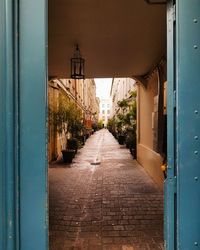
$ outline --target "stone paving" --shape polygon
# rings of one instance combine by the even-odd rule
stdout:
[[[49,240],[49,250],[73,250],[77,249],[98,250],[151,250],[163,249],[163,194],[144,170],[131,156],[129,152],[124,146],[120,146],[111,134],[105,129],[97,132],[88,139],[85,146],[79,152],[71,165],[51,165],[49,169],[49,221],[50,225]]]

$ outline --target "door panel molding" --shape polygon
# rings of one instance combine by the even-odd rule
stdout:
[[[176,76],[177,92],[177,176],[177,233],[178,249],[198,249],[200,246],[200,218],[199,214],[200,204],[200,169],[199,165],[200,159],[200,145],[199,141],[200,135],[200,102],[199,98],[200,88],[199,80],[200,58],[200,1],[194,0],[179,0],[177,3],[177,29],[176,34],[177,38],[176,63],[177,72]]]
[[[200,170],[199,165],[200,145],[199,141],[200,135],[200,105],[199,98],[200,88],[199,79],[200,57],[199,51],[200,47],[200,2],[195,0],[188,1],[186,0],[176,0],[168,3],[168,162],[167,179],[165,182],[165,241],[167,250],[175,249],[188,250],[198,249],[200,245],[200,218],[199,214],[200,204]],[[172,8],[175,1],[176,7]]]
[[[1,0],[0,5],[0,49],[0,212],[1,216],[0,231],[0,249],[7,250],[33,250],[37,249],[44,250],[48,250],[48,231],[47,177],[47,91],[47,0],[37,0],[33,1],[27,0],[18,1],[6,0]]]
[[[47,197],[47,9],[47,5],[46,0],[37,0],[33,1],[21,0],[19,7],[19,85],[19,95],[20,125],[19,123],[20,137],[19,151],[20,157],[20,250],[32,250],[39,249],[43,250],[47,249],[48,233],[48,223],[47,214],[48,210]]]
[[[167,177],[164,184],[164,204],[165,202],[164,211],[165,217],[164,222],[165,248],[168,250],[172,250],[176,249],[176,215],[175,211],[176,195],[176,188],[175,184],[176,180],[176,152],[175,148],[176,126],[176,109],[175,96],[176,92],[175,75],[175,64],[176,38],[175,34],[176,30],[176,24],[174,16],[174,12],[175,8],[174,1],[168,1],[167,10],[167,164],[168,162],[167,171]]]
[[[18,165],[18,159],[16,153],[17,123],[15,114],[17,114],[15,103],[17,96],[15,92],[16,83],[15,74],[15,69],[18,67],[15,64],[15,23],[14,21],[15,17],[15,9],[17,4],[10,0],[4,0],[0,2],[0,33],[1,37],[0,42],[0,186],[0,211],[2,223],[0,223],[0,248],[8,250],[19,249],[18,238],[18,214],[16,213],[18,206],[18,183],[17,179]]]

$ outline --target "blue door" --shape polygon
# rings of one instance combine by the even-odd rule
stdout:
[[[0,212],[1,216],[0,231],[0,249],[7,250],[48,250],[47,195],[47,156],[46,151],[47,136],[46,132],[47,106],[46,88],[47,84],[47,58],[46,54],[47,42],[47,4],[45,0],[24,0],[20,1],[0,0],[0,7],[0,136]],[[167,12],[168,20],[168,114],[168,171],[165,183],[165,244],[167,250],[179,249],[184,250],[200,249],[200,132],[200,0],[177,0],[168,2]]]
[[[2,0],[0,2],[0,120],[0,212],[1,216],[0,231],[0,249],[5,250],[44,250],[48,249],[48,245],[47,241],[48,237],[47,200],[47,184],[46,129],[46,123],[47,97],[46,93],[47,79],[47,58],[46,54],[47,44],[47,5],[45,0],[24,0],[20,1]]]
[[[184,250],[200,249],[200,160],[200,82],[199,78],[200,68],[200,1],[194,0],[178,0],[168,2],[168,31],[168,124],[168,172],[165,184],[165,242],[167,250],[179,249]]]

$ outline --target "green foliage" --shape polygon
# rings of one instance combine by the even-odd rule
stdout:
[[[92,128],[94,132],[97,130],[98,130],[98,124],[95,122],[96,123],[92,123]]]
[[[115,120],[115,126],[118,133],[121,134],[123,131],[123,129],[125,125],[125,115],[123,114],[117,114],[117,116]]]
[[[135,99],[131,104],[130,107],[130,111],[129,112],[130,116],[132,116],[134,120],[136,120],[137,114],[137,107]]]
[[[101,129],[105,126],[104,125],[103,120],[99,120],[98,123],[98,128]]]
[[[49,120],[50,124],[54,126],[55,130],[60,134],[64,131],[65,131],[67,127],[66,124],[70,115],[70,110],[69,112],[68,105],[69,101],[64,95],[60,95],[58,101],[58,106],[51,106],[49,109]]]
[[[77,138],[70,138],[72,139],[68,139],[67,142],[68,149],[71,149],[76,151],[77,152],[79,146],[79,142]]]
[[[136,148],[136,127],[134,124],[133,128],[132,128],[128,130],[127,131],[126,140],[126,144],[127,148]]]
[[[69,132],[73,135],[71,136],[76,136],[78,133],[83,127],[83,125],[81,121],[81,112],[74,103],[69,100],[66,96],[60,94],[58,102],[58,107],[56,108],[51,107],[49,111],[49,122],[55,126],[55,128],[60,135],[64,132],[64,133],[66,137],[68,132]]]
[[[119,107],[123,109],[128,107],[128,104],[127,100],[123,99],[123,100],[117,102],[119,103],[117,103]]]
[[[136,91],[132,91],[131,94],[131,99],[125,100],[124,98],[123,100],[118,102],[118,107],[120,108],[121,112],[120,112],[113,118],[108,121],[108,128],[112,133],[125,134],[130,130],[134,130],[132,134],[132,136],[136,136],[136,119],[137,115],[136,98],[137,94]],[[126,109],[126,113],[125,111]]]
[[[130,92],[130,94],[132,98],[136,98],[137,96],[137,92],[138,91],[134,90]]]
[[[116,119],[112,118],[108,120],[107,126],[110,131],[115,125],[115,120]]]
[[[117,103],[119,108],[120,108],[123,113],[125,112],[125,111],[128,107],[128,101],[124,99],[120,101],[117,102],[119,103]]]
[[[71,103],[71,105],[69,105],[70,113],[70,119],[68,121],[68,130],[72,135],[72,137],[75,137],[79,135],[79,133],[83,128],[84,127],[82,122],[81,119],[81,112],[76,106],[76,105]]]

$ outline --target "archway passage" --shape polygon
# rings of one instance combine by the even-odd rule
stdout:
[[[141,127],[146,134],[140,138],[138,157],[142,163],[147,165],[148,172],[160,180],[160,187],[163,183],[163,176],[160,167],[163,159],[154,151],[158,138],[158,134],[153,132],[159,127],[158,119],[154,121],[153,115],[158,118],[162,112],[161,108],[163,87],[166,75],[166,5],[151,5],[144,1],[139,0],[133,1],[95,1],[49,0],[49,78],[70,78],[70,59],[73,55],[74,45],[78,44],[85,62],[85,78],[118,77],[131,77],[143,84],[140,88],[140,106],[146,108],[140,108],[140,118],[145,116],[145,121],[140,123]],[[81,163],[77,167],[70,169],[50,169],[50,241],[52,249],[56,249],[59,245],[62,249],[63,244],[80,247],[90,247],[94,249],[105,247],[131,247],[135,244],[138,249],[163,249],[163,232],[162,225],[163,221],[162,192],[156,189],[150,178],[145,174],[136,162],[130,175],[127,179],[128,184],[123,183],[123,179],[118,178],[114,175],[121,175],[119,162],[113,165],[113,172],[109,170],[109,166],[104,161],[103,168],[97,166],[91,173],[91,166],[82,170]],[[103,203],[108,201],[102,192],[106,186],[106,181],[110,178],[117,178],[116,185],[108,187],[117,193],[113,201],[111,195],[108,207]],[[97,174],[102,175],[102,169],[108,171],[108,178],[103,178],[98,182]],[[69,183],[65,183],[65,177],[69,174],[70,178]],[[80,194],[83,189],[86,196],[81,199]],[[95,191],[94,185],[100,185],[99,191]],[[139,175],[139,184],[133,174]],[[96,212],[97,218],[89,219]],[[129,165],[129,158],[123,160]],[[124,188],[124,196],[119,195]],[[56,170],[61,173],[56,177]],[[113,217],[120,215],[115,221]],[[140,237],[136,231],[142,232]],[[148,123],[148,129],[143,125]],[[98,192],[101,192],[100,202]],[[122,197],[123,204],[119,203]],[[122,175],[127,175],[126,170]],[[109,163],[113,160],[111,156]],[[96,202],[92,204],[93,198]],[[89,176],[89,181],[85,183]],[[59,185],[59,180],[63,185]],[[84,238],[84,234],[89,236]],[[142,178],[146,179],[144,183]],[[150,139],[146,138],[150,135]]]

